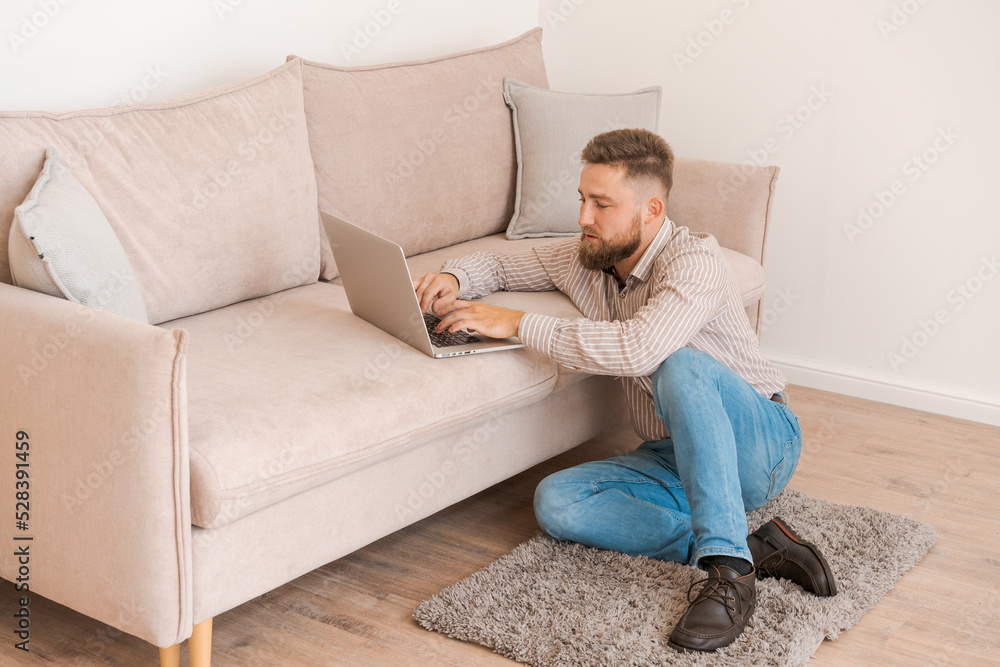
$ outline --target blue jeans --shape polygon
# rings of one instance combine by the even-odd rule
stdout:
[[[547,476],[536,489],[534,504],[538,524],[553,537],[609,550],[696,565],[707,555],[727,555],[753,561],[747,543],[746,511],[761,506],[781,493],[793,474],[801,452],[801,431],[797,418],[784,403],[762,397],[748,382],[707,354],[684,347],[665,360],[651,376],[656,411],[671,436],[667,439],[645,443],[631,453],[581,465]]]

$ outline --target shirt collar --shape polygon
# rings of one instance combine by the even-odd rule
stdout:
[[[615,271],[614,266],[610,266],[600,270],[605,274],[612,277],[615,281],[620,291],[625,285],[620,279]]]
[[[663,224],[651,243],[644,252],[637,265],[635,266],[630,275],[635,276],[637,280],[644,282],[648,277],[652,269],[653,265],[660,253],[666,246],[673,235],[675,230],[675,226],[673,222],[665,216]]]

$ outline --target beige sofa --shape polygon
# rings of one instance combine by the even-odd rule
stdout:
[[[428,61],[362,68],[334,68],[296,58],[254,80],[167,102],[69,113],[0,112],[0,248],[6,249],[10,221],[40,172],[46,148],[55,147],[76,179],[93,195],[120,240],[143,292],[149,324],[11,285],[7,250],[0,251],[0,430],[9,443],[20,432],[30,443],[30,524],[24,532],[3,521],[2,543],[31,535],[30,590],[161,647],[164,664],[176,659],[178,643],[192,636],[192,656],[208,655],[211,618],[567,449],[626,418],[615,380],[571,372],[530,349],[434,361],[351,315],[318,215],[320,206],[377,231],[403,245],[415,276],[474,250],[532,247],[547,239],[508,241],[503,234],[514,206],[515,159],[511,117],[500,93],[504,76],[547,88],[539,29],[504,44]],[[716,234],[740,284],[750,321],[759,326],[758,303],[763,291],[763,252],[776,170],[678,158],[669,211],[676,223]],[[501,294],[488,297],[497,304],[570,317],[580,314],[560,293]],[[7,547],[0,558],[0,576],[13,582],[20,564]],[[15,466],[0,465],[2,489],[15,488]]]

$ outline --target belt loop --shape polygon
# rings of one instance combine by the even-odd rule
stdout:
[[[787,393],[783,391],[780,391],[774,394],[773,394],[770,400],[778,403],[784,405],[788,405],[788,397]]]

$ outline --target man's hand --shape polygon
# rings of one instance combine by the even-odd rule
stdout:
[[[443,273],[427,273],[422,278],[412,281],[420,305],[421,311],[426,313],[433,304],[433,313],[439,316],[450,311],[457,297],[459,286],[457,278],[453,274]]]
[[[443,318],[436,328],[436,332],[465,330],[496,338],[504,338],[517,336],[520,322],[525,312],[511,310],[478,302],[474,302],[459,300],[453,300],[450,305],[450,309],[445,316],[440,312],[436,313]]]

